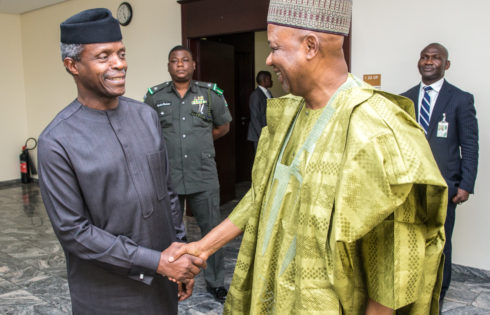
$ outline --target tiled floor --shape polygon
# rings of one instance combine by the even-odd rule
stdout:
[[[0,314],[69,314],[71,310],[66,277],[64,255],[54,234],[43,206],[37,184],[22,185],[18,184],[0,188]],[[452,285],[447,294],[443,309],[443,314],[490,314],[490,272],[455,265]],[[204,281],[201,275],[197,278],[193,296],[179,305],[179,314],[222,314],[222,305],[214,301],[210,294],[206,293]],[[236,239],[225,247],[225,282],[228,287],[231,280],[240,241]],[[193,218],[186,217],[189,237],[192,240],[199,238],[199,230]],[[234,200],[222,206],[222,217],[226,216],[239,200]],[[247,188],[247,183],[237,185],[237,195],[241,196]]]

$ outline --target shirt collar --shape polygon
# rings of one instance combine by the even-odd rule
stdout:
[[[258,86],[266,96],[268,99],[269,97],[268,89],[267,89],[260,85],[258,85]]]
[[[444,78],[441,78],[441,79],[429,85],[425,85],[422,81],[420,85],[420,89],[421,91],[425,88],[423,87],[430,86],[435,92],[439,93],[442,86],[444,82]]]
[[[196,84],[194,80],[191,80],[190,83],[189,88],[186,93],[186,95],[188,91],[191,90],[192,93],[198,93]],[[173,81],[172,80],[170,84],[172,89],[168,90],[168,93],[175,93],[175,94],[180,96],[176,89]]]

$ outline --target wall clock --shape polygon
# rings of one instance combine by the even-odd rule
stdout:
[[[130,22],[132,18],[133,13],[131,5],[127,2],[122,2],[119,6],[117,10],[117,18],[119,22],[122,26],[127,26]]]

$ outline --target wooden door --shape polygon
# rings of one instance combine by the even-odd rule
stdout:
[[[221,138],[215,141],[216,158],[220,187],[221,203],[234,199],[235,195],[236,169],[235,143],[234,139],[235,135],[235,72],[234,47],[231,45],[200,39],[193,39],[190,46],[193,52],[196,63],[195,79],[201,81],[217,83],[220,88],[224,91],[224,95],[229,107],[233,120],[230,125],[230,130],[228,134]]]
[[[255,45],[253,32],[207,37],[207,41],[213,41],[234,46],[235,57],[234,55],[235,65],[235,102],[233,107],[236,120],[234,124],[235,126],[236,169],[236,178],[237,182],[250,181],[254,154],[253,143],[247,140],[248,125],[250,120],[249,101],[249,97],[255,87],[254,58],[254,49]]]

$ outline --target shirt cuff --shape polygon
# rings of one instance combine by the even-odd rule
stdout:
[[[158,267],[161,255],[161,252],[143,247],[139,246],[133,262],[133,265],[146,268],[147,269],[156,272],[156,271]]]
[[[470,194],[473,194],[474,192],[473,185],[467,185],[466,183],[462,182],[461,181],[458,187],[459,188],[460,188],[466,191]]]

